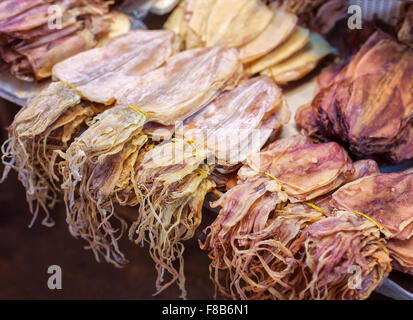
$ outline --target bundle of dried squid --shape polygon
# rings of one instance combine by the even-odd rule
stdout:
[[[38,215],[39,209],[43,208],[47,215],[42,224],[48,225],[52,224],[49,214],[48,208],[52,208],[57,199],[61,181],[55,164],[58,160],[58,155],[65,151],[74,139],[86,128],[89,121],[97,114],[104,111],[105,107],[97,102],[108,104],[114,100],[113,95],[115,89],[119,89],[122,84],[121,79],[132,79],[160,67],[176,50],[176,44],[174,34],[168,31],[134,31],[109,41],[103,46],[77,55],[54,66],[54,77],[61,82],[54,82],[36,97],[29,101],[27,105],[18,113],[9,129],[9,138],[3,146],[2,153],[2,159],[6,167],[3,177],[3,181],[12,167],[18,172],[18,177],[26,189],[26,194],[33,217],[32,224]]]
[[[53,79],[66,82],[75,87],[79,91],[83,98],[92,101],[106,104],[110,104],[114,103],[116,99],[115,95],[129,83],[134,83],[137,78],[165,64],[169,58],[179,51],[179,43],[177,38],[172,32],[164,30],[135,30],[106,41],[101,47],[92,49],[74,56],[59,63],[53,67]]]
[[[133,170],[146,151],[150,150],[154,143],[149,133],[158,126],[144,128],[148,121],[155,121],[164,126],[172,125],[177,121],[181,121],[201,109],[222,92],[233,88],[239,81],[242,69],[236,50],[223,47],[193,49],[179,53],[172,57],[165,66],[141,76],[134,77],[134,82],[124,82],[124,87],[113,94],[118,105],[98,115],[88,129],[71,144],[60,164],[64,182],[64,196],[67,208],[67,220],[72,234],[86,240],[98,259],[100,254],[109,262],[118,265],[127,262],[118,247],[117,240],[124,232],[126,225],[123,220],[116,216],[113,207],[113,201],[116,197],[123,204],[137,201],[116,195],[126,186],[134,184],[130,180],[134,178]],[[160,131],[169,132],[167,127]]]
[[[339,141],[348,146],[351,152],[360,157],[375,157],[383,161],[397,163],[413,158],[413,139],[412,120],[413,102],[411,91],[413,80],[411,69],[413,65],[413,49],[399,42],[383,32],[379,31],[373,34],[370,38],[348,64],[326,70],[321,76],[319,91],[311,104],[302,107],[296,114],[296,123],[303,133],[316,138],[322,141],[333,140]]]
[[[313,70],[323,58],[332,52],[330,45],[320,36],[301,27],[297,26],[297,17],[292,13],[286,11],[276,6],[267,6],[260,0],[185,0],[174,11],[165,25],[166,28],[180,35],[186,48],[190,48],[219,45],[234,47],[239,49],[241,61],[245,64],[246,71],[250,76],[260,72],[270,76],[279,84],[284,84],[301,78]]]
[[[332,197],[332,205],[338,208],[362,213],[372,219],[376,223],[383,234],[388,238],[387,247],[391,256],[394,260],[392,263],[395,268],[403,272],[412,273],[412,263],[413,249],[412,245],[413,233],[413,216],[412,212],[413,204],[412,198],[413,190],[413,174],[409,173],[393,173],[391,174],[383,174],[366,177],[348,184],[339,189]]]
[[[278,135],[282,126],[289,121],[290,114],[283,98],[281,91],[270,78],[262,76],[244,82],[234,89],[221,95],[199,113],[188,119],[184,123],[177,131],[174,140],[157,146],[146,153],[137,168],[134,180],[135,190],[139,204],[139,216],[130,229],[130,238],[141,244],[145,242],[149,244],[151,256],[155,262],[158,275],[156,286],[158,294],[176,281],[181,291],[182,297],[186,297],[183,254],[184,248],[183,241],[192,238],[202,219],[202,207],[206,195],[216,184],[210,176],[213,171],[230,172],[239,167],[249,154],[259,151],[265,143]],[[170,279],[164,281],[164,275],[170,275]]]
[[[412,173],[379,174],[376,162],[370,160],[356,162],[351,170],[347,170],[346,178],[321,191],[297,199],[290,186],[291,182],[305,186],[306,178],[305,172],[308,176],[310,185],[316,190],[319,182],[339,168],[337,160],[329,156],[330,152],[321,152],[326,157],[320,162],[316,155],[312,155],[311,148],[299,158],[292,158],[288,154],[297,152],[304,147],[325,148],[330,144],[312,145],[301,136],[275,142],[260,153],[250,157],[249,162],[239,172],[240,182],[213,205],[222,207],[216,220],[209,228],[210,232],[201,247],[209,251],[211,278],[223,295],[234,298],[251,299],[366,299],[391,271],[391,265],[404,272],[411,272],[411,240],[413,231],[412,198]],[[285,153],[281,159],[300,159],[302,163],[294,167],[295,161],[290,161],[288,174],[277,156],[281,152]],[[264,160],[273,151],[274,165],[268,166]],[[272,178],[260,182],[256,172],[263,168],[262,175]],[[252,170],[255,166],[259,159],[261,167]],[[322,179],[311,179],[317,175]],[[293,179],[295,171],[298,175]],[[333,193],[340,185],[344,185]]]
[[[53,65],[71,56],[94,47],[100,40],[109,33],[112,17],[109,11],[109,6],[114,1],[91,0],[5,0],[0,3],[0,54],[3,61],[9,65],[11,74],[22,80],[29,81],[40,80],[50,76]]]
[[[390,260],[378,243],[380,232],[369,220],[359,221],[356,214],[336,212],[333,207],[329,216],[321,207],[322,197],[329,194],[350,179],[364,173],[371,172],[367,163],[360,164],[359,170],[355,170],[352,162],[342,148],[334,143],[315,145],[303,137],[298,136],[277,141],[269,146],[260,153],[250,156],[246,165],[239,171],[239,184],[231,189],[212,205],[222,209],[214,223],[210,226],[206,241],[200,247],[209,251],[209,255],[212,260],[210,267],[211,277],[222,294],[235,299],[303,299],[362,298],[368,296],[390,270]],[[368,280],[362,283],[361,289],[350,290],[347,286],[349,277],[348,267],[357,263]],[[306,202],[317,198],[319,206]],[[347,247],[353,247],[350,255],[347,251]]]
[[[26,197],[33,215],[31,226],[37,217],[41,207],[46,212],[46,216],[43,220],[43,224],[51,226],[53,223],[50,218],[48,209],[53,207],[57,199],[57,188],[54,183],[53,170],[50,165],[54,150],[65,149],[72,140],[84,127],[85,122],[97,112],[97,108],[90,104],[81,101],[80,97],[75,90],[62,83],[53,83],[38,96],[30,100],[25,108],[20,110],[9,129],[9,138],[2,147],[2,160],[5,165],[2,181],[6,178],[10,169],[15,169],[18,173],[18,178],[26,189]]]

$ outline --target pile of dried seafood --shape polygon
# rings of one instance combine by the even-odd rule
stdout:
[[[144,75],[134,77],[133,81],[125,82],[122,89],[117,91],[114,96],[118,105],[95,117],[87,130],[72,143],[64,156],[64,160],[59,164],[64,180],[62,187],[67,208],[67,219],[72,235],[86,239],[96,256],[102,255],[108,262],[119,265],[126,261],[117,244],[117,239],[122,235],[126,224],[120,219],[114,219],[113,224],[109,221],[112,216],[116,217],[113,207],[114,194],[129,185],[133,185],[133,172],[145,151],[151,149],[159,140],[154,141],[149,131],[157,129],[157,125],[145,129],[144,125],[151,121],[155,121],[164,126],[168,126],[185,119],[198,111],[218,96],[221,92],[232,89],[240,79],[242,67],[236,50],[223,47],[215,47],[190,50],[176,54],[164,66]],[[126,198],[120,202],[129,202]],[[120,226],[116,227],[118,221]]]
[[[109,12],[109,6],[114,1],[94,0],[5,0],[0,3],[0,55],[2,59],[9,67],[11,74],[22,80],[29,81],[40,80],[50,76],[53,65],[71,56],[94,47],[98,41],[108,34],[112,18]]]
[[[362,157],[375,157],[381,160],[397,163],[413,158],[413,100],[411,90],[413,83],[413,49],[408,46],[398,42],[383,32],[379,31],[373,34],[370,38],[348,64],[328,69],[321,74],[319,82],[320,86],[318,93],[310,105],[304,106],[297,112],[296,117],[297,124],[304,134],[318,139],[322,141],[331,140],[339,141],[348,147],[353,154]]]
[[[52,225],[48,211],[56,202],[61,183],[55,165],[58,154],[64,152],[75,138],[87,127],[89,121],[97,114],[108,108],[96,102],[108,102],[113,101],[113,90],[123,85],[119,79],[131,79],[155,69],[162,65],[176,51],[174,34],[168,31],[134,31],[107,42],[104,46],[79,54],[67,61],[57,64],[54,69],[54,77],[62,81],[53,83],[38,96],[29,101],[25,107],[18,113],[9,129],[9,138],[2,147],[2,159],[5,166],[3,181],[12,167],[18,172],[18,178],[26,189],[26,194],[33,217],[32,224],[38,215],[39,209],[43,208],[47,215],[42,224]]]
[[[413,174],[409,173],[391,173],[366,177],[348,184],[339,189],[332,197],[332,205],[341,209],[353,211],[361,212],[373,220],[378,224],[380,230],[389,240],[386,245],[394,261],[392,263],[395,269],[413,274],[412,264],[413,250],[413,216],[412,212],[413,204]]]
[[[206,241],[200,246],[208,251],[212,261],[210,266],[211,278],[224,296],[240,299],[366,299],[391,271],[391,255],[400,265],[408,267],[411,260],[410,242],[399,244],[399,240],[411,237],[413,216],[411,212],[412,174],[380,174],[375,163],[371,160],[352,163],[343,148],[334,143],[312,144],[305,138],[297,136],[275,142],[258,154],[250,156],[247,163],[239,172],[239,183],[212,205],[221,209],[216,221],[210,226]],[[388,242],[389,250],[385,247],[387,238],[393,239]],[[337,192],[331,193],[344,184]]]
[[[137,243],[149,243],[151,255],[155,262],[158,273],[157,290],[161,291],[176,281],[185,297],[185,279],[183,271],[183,254],[184,248],[182,241],[192,238],[202,219],[202,206],[206,195],[215,185],[211,175],[215,169],[222,174],[236,170],[249,154],[259,151],[266,142],[277,136],[282,126],[289,121],[290,114],[286,106],[280,90],[270,78],[261,76],[242,83],[234,89],[221,95],[199,113],[184,122],[183,126],[177,130],[174,140],[157,146],[146,153],[136,171],[134,181],[139,205],[139,216],[130,229],[130,237]],[[163,283],[166,274],[171,276],[170,280]]]
[[[322,59],[333,51],[330,45],[320,36],[301,27],[297,26],[297,18],[293,13],[287,12],[275,6],[268,6],[259,0],[185,0],[174,10],[164,27],[180,35],[186,48],[206,47],[220,45],[225,45],[239,49],[241,61],[245,64],[246,71],[250,76],[260,72],[272,77],[279,84],[284,84],[301,78],[313,70]]]

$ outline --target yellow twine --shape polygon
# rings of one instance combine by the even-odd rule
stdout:
[[[272,175],[264,171],[260,171],[260,173],[262,173],[266,175],[276,181],[280,186],[281,188],[282,186],[282,185],[279,180]]]
[[[197,158],[201,160],[202,160],[202,158],[200,154],[199,150],[195,144],[198,144],[202,146],[202,148],[206,150],[206,146],[202,143],[201,143],[196,140],[192,138],[188,139],[185,139],[187,142],[188,143],[193,147],[197,155]]]
[[[187,139],[189,140],[186,140],[193,148],[195,151],[198,159],[201,159],[199,151],[195,144],[195,142],[191,139]]]
[[[352,210],[349,210],[352,212],[358,214],[362,216],[368,220],[372,222],[378,227],[381,232],[383,228],[379,223],[378,223],[374,220],[368,216],[360,212]]]
[[[306,205],[310,207],[311,207],[319,212],[325,216],[326,216],[325,212],[320,208],[313,204],[308,202],[302,202]]]
[[[128,105],[128,107],[139,113],[143,114],[146,118],[146,122],[148,119],[148,114],[144,111],[141,109],[137,107],[132,105]]]
[[[382,247],[382,249],[387,253],[385,254],[389,255],[389,251],[388,250],[384,245],[383,243],[379,242],[376,243],[381,247]]]
[[[200,168],[198,170],[201,175],[203,178],[207,178],[208,177],[208,173],[204,170]]]
[[[366,215],[360,212],[352,210],[349,210],[352,212],[362,216],[363,217],[372,222],[378,227],[379,231],[383,233],[382,229],[383,230],[384,229],[383,226],[382,226],[373,219]],[[389,255],[389,251],[388,250],[381,242],[377,242],[377,244],[381,246],[385,252]]]
[[[352,210],[350,210],[350,211],[360,215],[372,222],[378,227],[381,232],[382,232],[383,228],[381,225],[374,220],[368,216],[360,212]],[[326,215],[324,211],[315,205],[311,203],[307,202],[302,202],[306,205],[311,207],[324,215]],[[274,180],[282,187],[282,185],[279,180],[272,175],[264,171],[260,171],[260,173],[262,173],[266,175]],[[381,246],[384,251],[389,255],[389,251],[388,250],[381,242],[377,242],[378,245]]]
[[[61,80],[62,83],[68,86],[76,91],[81,98],[82,96],[82,95],[79,89],[77,88],[73,85],[65,81],[63,81]]]

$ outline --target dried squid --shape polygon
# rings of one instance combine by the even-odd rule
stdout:
[[[356,162],[352,171],[341,184],[333,187],[315,199],[308,197],[296,202],[283,175],[271,175],[276,187],[251,183],[250,164],[239,171],[240,182],[213,205],[222,208],[215,222],[210,227],[206,242],[200,246],[209,251],[211,278],[221,293],[228,297],[247,299],[366,299],[381,283],[391,271],[391,264],[400,271],[411,272],[412,205],[410,199],[413,174],[406,173],[380,174],[374,161],[369,160]],[[255,158],[263,158],[268,149],[293,150],[308,145],[305,138],[297,137],[277,142],[264,149],[261,156],[255,154]],[[310,179],[313,173],[310,161],[307,173]],[[288,198],[289,202],[282,205],[282,201]],[[280,196],[286,192],[284,199]]]
[[[409,173],[392,173],[376,175],[358,180],[344,186],[333,194],[332,203],[335,207],[341,208],[362,213],[374,220],[382,232],[389,239],[387,246],[391,256],[394,260],[392,263],[397,270],[412,273],[412,260],[413,248],[412,244],[413,234],[413,214],[412,212],[413,174]]]
[[[332,53],[332,49],[325,40],[313,33],[310,40],[308,29],[297,26],[297,18],[295,14],[274,5],[268,6],[260,0],[185,0],[177,7],[163,27],[180,35],[186,48],[206,47],[216,45],[223,45],[238,48],[240,52],[240,59],[245,64],[247,73],[251,75],[264,71],[266,75],[271,76],[277,83],[282,84],[297,80],[301,78],[314,69],[325,56]]]
[[[192,238],[202,219],[202,206],[205,196],[216,184],[210,177],[213,170],[230,171],[238,167],[246,158],[249,153],[259,151],[264,144],[278,134],[283,124],[287,123],[290,115],[283,99],[281,91],[271,79],[262,76],[244,82],[234,89],[221,95],[197,114],[185,121],[182,127],[178,128],[174,140],[157,146],[146,153],[137,169],[134,180],[135,190],[140,205],[138,218],[130,229],[130,236],[137,244],[147,242],[158,273],[157,286],[158,293],[176,281],[182,293],[182,297],[186,297],[183,254],[184,248],[182,241]],[[163,281],[166,274],[170,275],[167,281]]]
[[[175,36],[172,32],[159,30],[139,30],[130,32],[109,40],[105,42],[103,46],[76,55],[58,64],[53,67],[53,79],[64,81],[76,87],[83,97],[87,100],[106,104],[112,104],[115,100],[115,94],[128,83],[134,83],[135,79],[165,64],[165,62],[179,50],[179,45]]]
[[[65,155],[65,160],[60,163],[62,173],[65,178],[63,186],[67,209],[67,219],[72,235],[86,239],[97,257],[102,256],[108,261],[116,265],[124,264],[126,260],[118,247],[117,241],[125,229],[125,222],[116,215],[113,208],[113,199],[116,193],[129,184],[129,179],[133,179],[132,170],[142,154],[150,148],[153,141],[143,132],[145,124],[152,121],[165,125],[171,125],[186,118],[201,109],[220,93],[235,86],[241,76],[242,66],[235,50],[221,47],[190,50],[177,54],[171,58],[165,66],[134,79],[133,83],[128,83],[114,95],[118,105],[94,118],[89,128],[71,144]],[[120,202],[130,202],[124,199]]]
[[[112,83],[107,78],[129,78],[144,74],[162,65],[176,50],[175,38],[172,32],[166,31],[134,31],[122,36],[112,39],[101,47],[84,52],[56,65],[54,69],[54,77],[63,82],[54,82],[36,97],[29,101],[27,105],[18,113],[9,129],[9,138],[3,146],[3,162],[6,166],[3,181],[7,175],[8,171],[12,168],[17,170],[19,179],[26,189],[26,194],[33,216],[32,225],[41,207],[47,214],[43,224],[52,224],[49,214],[48,208],[52,208],[57,199],[57,193],[60,189],[60,183],[57,169],[54,164],[58,159],[58,153],[66,150],[75,137],[87,128],[88,121],[106,108],[102,104],[89,102],[108,102],[113,101],[113,87],[121,82]]]
[[[384,32],[379,31],[372,35],[360,50],[349,63],[332,69],[328,69],[321,74],[320,89],[311,104],[302,107],[296,114],[296,123],[303,133],[322,141],[334,140],[341,142],[348,147],[352,153],[360,157],[374,157],[386,162],[398,163],[413,157],[413,143],[412,120],[413,101],[411,91],[413,80],[411,69],[413,65],[413,49],[406,45],[400,43]]]
[[[26,106],[18,113],[9,129],[9,138],[2,147],[2,160],[5,166],[2,180],[3,182],[11,168],[18,172],[18,178],[26,189],[26,197],[33,215],[31,226],[39,214],[40,207],[46,212],[46,216],[43,220],[43,225],[53,225],[49,215],[48,207],[53,207],[57,199],[56,190],[52,176],[54,171],[49,167],[54,150],[65,149],[72,139],[78,132],[85,120],[93,116],[96,110],[91,104],[82,103],[80,97],[74,89],[62,83],[53,83],[38,96],[30,100]]]
[[[213,207],[221,207],[220,213],[214,223],[210,226],[206,241],[200,246],[208,251],[212,262],[210,266],[211,277],[222,294],[233,298],[254,299],[270,298],[275,299],[291,299],[325,297],[330,297],[331,291],[314,291],[324,286],[316,284],[319,272],[311,269],[325,263],[323,262],[306,266],[306,260],[319,258],[312,242],[306,234],[312,235],[311,230],[321,228],[327,219],[322,209],[307,202],[337,189],[355,174],[354,166],[344,149],[334,143],[314,145],[305,137],[297,136],[277,141],[267,147],[260,153],[249,156],[247,163],[239,172],[239,183],[214,203]],[[372,245],[378,238],[379,231],[372,225],[359,223],[348,216],[333,215],[329,220],[340,226],[325,239],[326,243],[334,240],[334,233],[340,233],[340,228],[346,226],[351,230],[359,231],[352,237],[346,238],[346,245],[363,241],[362,251],[370,252],[383,251],[379,245]],[[379,253],[380,259],[367,268],[372,274],[376,274],[376,265],[379,274],[383,276],[389,265],[389,259]],[[343,268],[358,259],[357,255],[339,261]],[[337,280],[337,285],[341,285],[348,274]]]
[[[108,35],[111,25],[112,15],[109,11],[109,6],[114,1],[92,0],[77,1],[73,0],[5,0],[0,3],[0,57],[9,67],[10,73],[22,80],[29,81],[39,80],[50,77],[53,65],[73,55],[92,48],[97,45],[99,40]]]

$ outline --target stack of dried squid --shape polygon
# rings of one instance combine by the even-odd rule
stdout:
[[[108,34],[111,22],[111,14],[109,14],[109,6],[114,1],[94,0],[5,0],[0,3],[0,54],[1,58],[15,77],[27,81],[41,80],[50,76],[53,65],[73,55],[94,47],[102,37]]]
[[[268,141],[278,136],[283,125],[289,121],[290,114],[280,91],[270,78],[261,76],[244,82],[231,91],[222,94],[200,112],[184,122],[183,126],[178,129],[173,141],[156,146],[145,154],[135,173],[135,189],[139,206],[139,216],[130,229],[130,237],[137,243],[147,242],[150,247],[150,253],[155,262],[158,273],[157,287],[158,293],[176,281],[182,292],[182,297],[186,296],[183,255],[184,247],[182,241],[192,238],[202,219],[202,207],[206,194],[216,185],[213,176],[214,170],[223,174],[237,170],[249,153],[257,152]],[[164,274],[170,274],[171,279],[163,283]]]
[[[390,174],[382,174],[368,177],[355,181],[344,186],[333,195],[331,202],[333,206],[346,210],[353,210],[364,214],[376,222],[381,230],[382,234],[389,240],[386,245],[393,260],[392,263],[395,269],[407,273],[413,274],[412,262],[413,252],[413,173],[392,173]]]
[[[62,81],[53,83],[38,96],[29,101],[25,107],[17,114],[9,129],[9,138],[2,147],[2,159],[5,166],[3,181],[11,169],[15,169],[21,182],[26,189],[26,195],[33,217],[32,224],[36,218],[41,207],[46,213],[43,224],[51,225],[52,221],[49,216],[49,210],[57,200],[61,182],[55,163],[59,153],[63,153],[78,135],[87,128],[90,120],[97,114],[112,106],[108,105],[114,101],[113,92],[123,86],[121,79],[128,81],[157,68],[165,63],[168,58],[177,51],[175,37],[170,31],[134,31],[109,41],[104,46],[82,53],[56,65],[53,73],[55,78]],[[158,128],[151,125],[152,131]]]
[[[348,147],[353,154],[362,157],[374,157],[387,162],[398,163],[413,157],[413,97],[411,91],[413,83],[413,49],[399,42],[383,32],[379,31],[373,34],[370,38],[348,64],[325,70],[320,76],[319,83],[319,90],[311,104],[302,107],[296,114],[296,123],[303,133],[322,141],[333,140],[339,141]]]
[[[211,278],[224,296],[240,299],[366,299],[391,271],[391,258],[399,270],[411,272],[412,204],[412,187],[413,175],[408,173],[390,174],[380,174],[374,161],[370,160],[352,163],[344,149],[335,143],[313,144],[306,138],[298,136],[278,141],[265,148],[261,153],[250,156],[246,165],[238,172],[239,182],[212,205],[221,209],[216,221],[210,226],[206,241],[200,246],[208,251],[212,261],[210,266]]]
[[[64,161],[58,164],[64,178],[62,187],[67,208],[67,220],[72,234],[84,238],[89,244],[96,256],[101,255],[109,262],[119,265],[127,261],[118,248],[117,240],[123,233],[125,225],[122,219],[110,219],[116,216],[113,207],[114,200],[120,199],[121,204],[132,202],[136,205],[136,200],[115,195],[130,185],[134,186],[134,169],[138,164],[145,152],[159,143],[159,139],[169,139],[175,122],[183,120],[195,113],[217,97],[221,92],[232,89],[238,82],[241,76],[242,68],[236,50],[223,47],[215,47],[190,50],[176,54],[163,66],[151,72],[122,83],[123,87],[114,94],[117,105],[94,118],[89,128],[71,144],[63,157]],[[169,136],[153,138],[152,131],[158,127],[163,128],[162,132],[167,132]],[[146,128],[150,121],[158,124]]]
[[[240,60],[244,63],[246,72],[250,75],[262,73],[271,77],[279,84],[284,84],[301,78],[313,70],[322,59],[333,51],[330,45],[319,35],[297,25],[297,18],[293,13],[287,12],[274,5],[268,6],[259,0],[185,0],[174,10],[164,27],[180,35],[186,48],[206,47],[220,45],[224,45],[240,49]]]
[[[182,293],[182,298],[186,296],[183,268],[183,241],[192,238],[201,221],[204,196],[216,185],[210,176],[215,168],[223,173],[237,169],[249,152],[258,152],[267,141],[277,136],[283,124],[288,122],[290,115],[280,91],[272,80],[266,77],[260,77],[246,81],[227,92],[238,83],[241,67],[235,50],[219,48],[195,49],[178,54],[163,68],[147,75],[158,78],[158,83],[141,80],[149,85],[138,95],[141,84],[135,90],[127,89],[125,99],[140,106],[137,113],[131,107],[118,106],[99,115],[92,126],[86,131],[70,146],[65,155],[66,161],[61,164],[63,175],[67,178],[64,185],[68,214],[68,219],[72,232],[86,239],[95,253],[103,255],[110,263],[121,264],[126,261],[118,246],[117,239],[123,232],[115,233],[116,226],[125,227],[121,219],[110,219],[115,214],[114,205],[131,206],[139,205],[137,218],[129,230],[130,238],[141,244],[148,243],[158,272],[157,287],[158,293],[177,281]],[[140,130],[146,120],[142,112],[166,125],[187,118],[177,131],[174,139],[158,144]],[[218,97],[199,112],[188,118],[189,112],[196,112],[218,93]],[[166,107],[169,111],[168,115],[161,113]],[[188,99],[188,92],[195,96]],[[171,278],[165,281],[164,275]],[[225,77],[218,81],[216,77]],[[142,97],[148,100],[138,101]],[[163,95],[156,94],[161,90]]]

